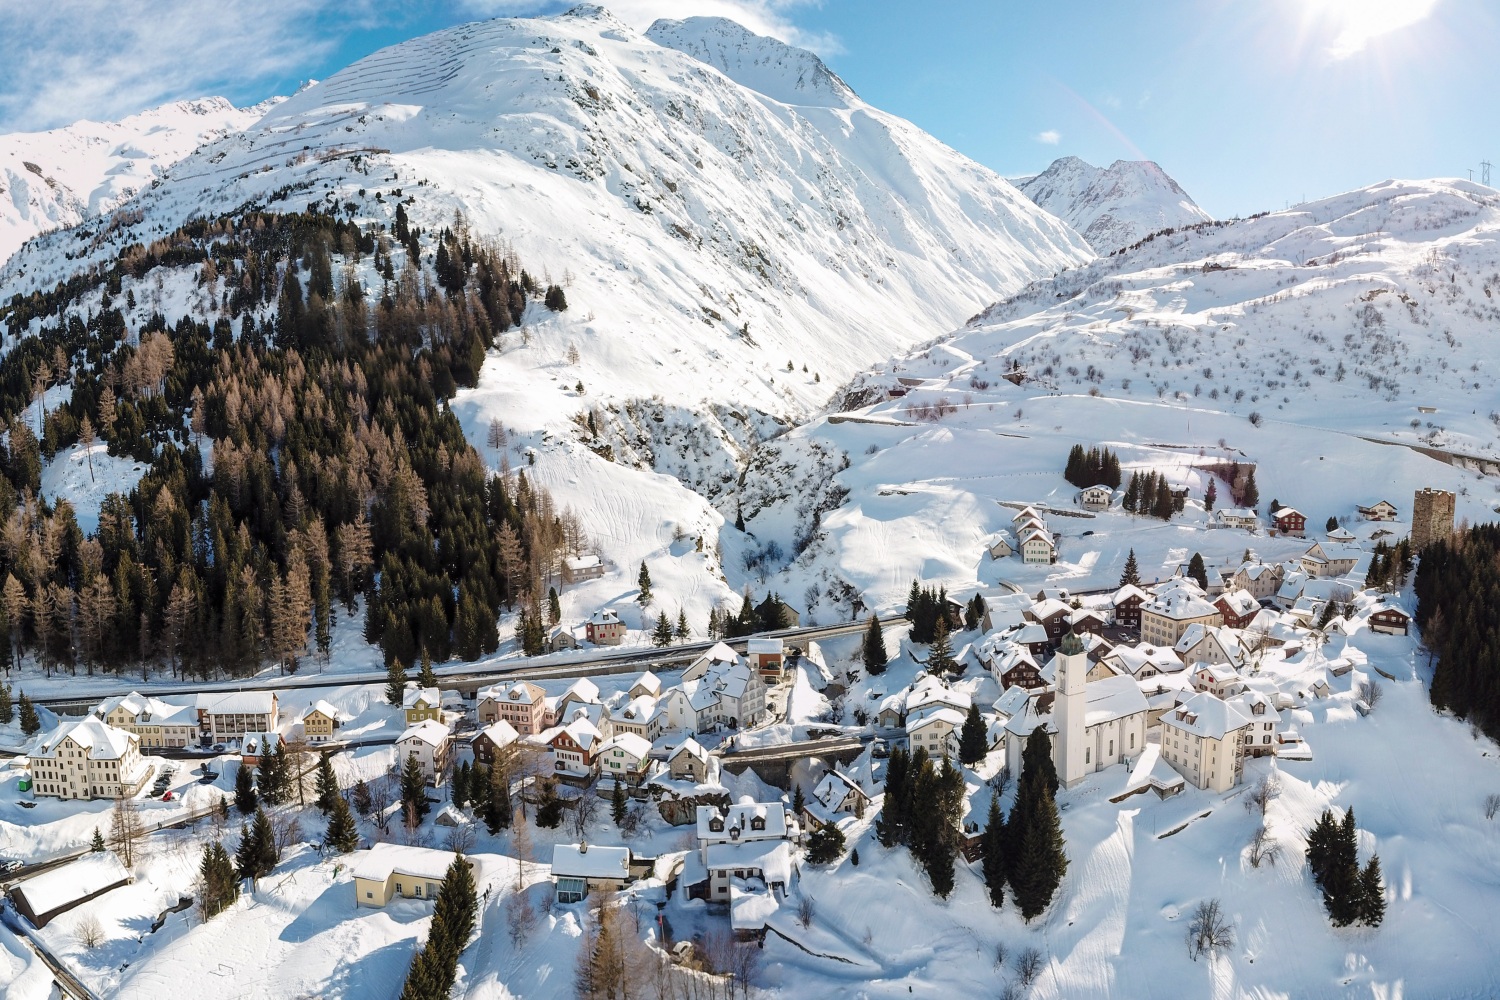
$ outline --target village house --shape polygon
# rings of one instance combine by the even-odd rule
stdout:
[[[648,695],[641,695],[633,698],[622,707],[610,711],[610,717],[615,734],[633,733],[652,742],[661,735],[664,715],[659,708],[659,698]]]
[[[609,609],[601,609],[593,614],[585,624],[586,640],[594,645],[609,646],[620,645],[626,634],[626,628],[616,613]]]
[[[184,748],[195,742],[198,734],[197,711],[189,706],[172,704],[132,692],[126,696],[118,696],[106,699],[96,708],[95,714],[109,725],[138,736],[142,749]]]
[[[791,875],[791,840],[798,836],[799,828],[782,803],[743,801],[735,805],[697,807],[698,856],[703,882],[696,884],[684,873],[689,898],[705,898],[712,902],[728,902],[731,879],[759,878],[771,891],[786,891]]]
[[[1186,780],[1201,789],[1224,792],[1238,784],[1242,778],[1244,739],[1252,721],[1236,707],[1205,691],[1193,695],[1162,716],[1161,754]]]
[[[999,559],[1008,558],[1016,552],[1016,544],[1014,536],[1009,532],[1002,529],[996,535],[986,548],[991,559]]]
[[[1140,634],[1142,641],[1173,648],[1191,624],[1219,625],[1222,621],[1219,609],[1202,597],[1196,596],[1185,588],[1168,593],[1165,597],[1156,597],[1142,605]]]
[[[586,716],[575,719],[555,730],[548,741],[554,755],[555,769],[558,773],[572,777],[585,777],[594,773],[596,765],[596,753],[605,739],[596,725]]]
[[[407,727],[414,726],[424,721],[442,722],[442,709],[439,689],[435,687],[426,688],[408,685],[403,694],[403,710]]]
[[[1117,674],[1144,680],[1166,673],[1177,673],[1182,671],[1185,665],[1173,649],[1142,642],[1134,646],[1123,645],[1115,647],[1104,656],[1103,662]]]
[[[762,678],[732,649],[722,642],[716,644],[695,660],[684,670],[679,688],[690,707],[694,731],[703,732],[719,726],[741,729],[757,725],[765,716],[767,688]],[[680,713],[682,700],[673,700]],[[682,728],[683,719],[676,724]]]
[[[1020,534],[1020,550],[1025,564],[1051,564],[1057,562],[1057,549],[1051,534],[1045,528],[1029,527]]]
[[[544,644],[547,652],[557,652],[580,649],[586,638],[586,631],[585,627],[559,624],[552,627],[548,632]]]
[[[965,720],[964,714],[948,707],[940,707],[927,712],[916,718],[908,718],[906,729],[911,749],[925,748],[929,756],[934,759],[956,755],[958,734]]]
[[[1192,686],[1195,691],[1211,693],[1222,699],[1227,699],[1242,692],[1245,688],[1242,678],[1232,667],[1222,663],[1199,663],[1192,672]]]
[[[601,776],[631,785],[640,785],[648,775],[652,764],[650,757],[652,746],[649,741],[633,733],[620,733],[609,738],[600,745],[595,756],[596,764]]]
[[[1234,587],[1217,596],[1213,605],[1218,609],[1224,626],[1237,629],[1245,627],[1261,610],[1257,598],[1245,589]]]
[[[668,756],[667,765],[670,776],[674,779],[691,781],[698,784],[705,783],[709,776],[709,752],[693,738],[687,737]]]
[[[577,707],[602,705],[598,685],[588,678],[584,677],[576,680],[559,696],[554,700],[547,702],[548,708],[546,721],[549,726],[558,724],[571,717],[570,710]]]
[[[446,774],[449,759],[450,743],[450,731],[441,723],[428,719],[409,727],[396,741],[398,770],[405,766],[406,759],[413,758],[418,760],[425,778],[433,786],[441,785]]]
[[[1247,756],[1257,757],[1274,755],[1278,740],[1278,731],[1282,722],[1282,717],[1270,698],[1258,691],[1245,691],[1229,699],[1233,707],[1252,721],[1245,730],[1242,745]]]
[[[1373,610],[1368,618],[1368,627],[1373,632],[1392,635],[1408,635],[1411,618],[1402,610],[1395,607],[1385,606]]]
[[[1354,533],[1341,526],[1339,526],[1326,532],[1326,538],[1330,541],[1341,545],[1354,543],[1357,539]]]
[[[378,843],[353,861],[352,876],[357,906],[385,907],[395,895],[410,899],[435,900],[455,855],[451,852],[415,846]],[[476,866],[473,860],[465,859],[472,869]]]
[[[631,850],[626,846],[592,846],[585,842],[578,844],[558,844],[553,847],[551,871],[557,903],[570,904],[582,902],[593,892],[613,893],[620,891],[634,880],[631,873]]]
[[[1014,686],[1031,689],[1042,686],[1040,676],[1041,666],[1028,647],[1009,643],[1002,643],[1004,652],[985,661],[989,671],[999,684],[1002,691]],[[981,659],[985,655],[982,646]]]
[[[325,700],[318,700],[308,707],[302,718],[303,736],[310,744],[319,744],[328,742],[334,739],[340,726],[349,718],[347,714],[339,710]]]
[[[582,554],[563,558],[561,565],[563,583],[574,584],[600,578],[604,575],[604,565],[602,560],[597,554]]]
[[[662,682],[656,674],[647,669],[633,683],[627,693],[627,698],[634,699],[646,696],[653,698],[660,697],[662,690]]]
[[[1362,520],[1383,522],[1396,521],[1398,514],[1397,507],[1386,500],[1380,500],[1370,506],[1358,505],[1357,510],[1359,516]]]
[[[1259,521],[1257,513],[1253,509],[1243,508],[1219,508],[1212,513],[1210,523],[1210,527],[1242,529],[1253,531],[1258,527]]]
[[[1280,564],[1252,563],[1246,562],[1234,573],[1229,582],[1231,588],[1247,591],[1258,601],[1273,598],[1281,587],[1283,576],[1283,570]]]
[[[747,640],[747,659],[751,668],[763,678],[779,680],[782,676],[784,659],[783,640],[777,637],[752,637]]]
[[[836,824],[840,816],[863,817],[871,804],[871,798],[855,779],[835,767],[822,777],[810,795],[806,797],[801,817],[807,830],[815,830],[829,824]]]
[[[277,695],[273,692],[239,692],[230,694],[208,694],[199,696],[196,707],[200,739],[206,743],[215,743],[238,738],[249,733],[275,731],[278,727],[278,708]]]
[[[1150,598],[1142,589],[1134,585],[1126,584],[1118,589],[1111,597],[1114,625],[1129,628],[1140,628],[1140,609]]]
[[[1211,664],[1227,665],[1235,671],[1244,665],[1244,653],[1238,632],[1219,626],[1195,624],[1186,629],[1173,650],[1186,665]]]
[[[264,758],[272,754],[285,745],[284,739],[277,733],[252,733],[244,736],[241,741],[241,766],[248,768],[257,768]]]
[[[1113,488],[1102,484],[1087,487],[1080,491],[1077,498],[1079,503],[1085,508],[1091,510],[1105,510],[1110,507],[1114,494]]]
[[[76,722],[62,724],[44,739],[29,756],[33,795],[81,800],[130,798],[139,793],[151,771],[140,756],[139,736],[113,727],[91,715]]]
[[[1292,507],[1282,507],[1272,512],[1272,517],[1277,533],[1300,538],[1305,536],[1306,516]]]
[[[545,729],[546,703],[546,691],[535,683],[520,681],[508,686],[498,686],[479,691],[477,712],[480,723],[492,723],[503,720],[510,724],[522,736],[538,735]]]
[[[1314,578],[1335,578],[1344,576],[1353,571],[1362,553],[1358,550],[1330,543],[1326,548],[1320,543],[1315,541],[1299,558],[1300,565],[1305,573]]]
[[[1056,643],[1069,631],[1071,618],[1074,609],[1068,604],[1056,599],[1048,598],[1036,603],[1024,613],[1026,620],[1042,625],[1045,629],[1050,642]]]
[[[520,735],[514,727],[504,720],[499,720],[479,731],[472,739],[471,746],[476,762],[489,766],[502,757],[503,753],[518,742]]]

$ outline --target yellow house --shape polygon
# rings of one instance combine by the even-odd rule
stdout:
[[[438,722],[442,722],[441,711],[440,692],[438,688],[411,687],[406,689],[403,699],[403,709],[405,713],[406,722],[409,727],[428,720]]]
[[[325,700],[319,700],[312,705],[303,717],[304,736],[308,742],[316,744],[330,741],[335,738],[336,732],[346,716]]]
[[[356,893],[356,906],[384,907],[395,897],[430,900],[435,899],[455,855],[450,852],[419,847],[381,843],[375,845],[355,862],[352,874]],[[466,859],[472,870],[476,866],[472,860]]]

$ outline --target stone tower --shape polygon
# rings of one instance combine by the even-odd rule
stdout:
[[[1419,552],[1432,543],[1446,538],[1454,531],[1455,493],[1428,488],[1424,488],[1416,492],[1414,496],[1410,541],[1413,552]]]
[[[1082,780],[1092,768],[1085,760],[1086,730],[1086,677],[1089,669],[1087,655],[1081,639],[1071,629],[1061,642],[1056,657],[1054,715],[1058,732],[1058,740],[1055,760],[1060,783],[1064,787],[1072,787]]]

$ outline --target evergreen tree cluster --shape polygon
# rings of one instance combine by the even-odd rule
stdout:
[[[1122,502],[1123,507],[1127,512],[1169,521],[1174,514],[1183,511],[1185,499],[1174,494],[1163,474],[1153,471],[1148,473],[1133,472]]]
[[[1357,833],[1352,806],[1339,822],[1327,808],[1307,835],[1307,860],[1315,881],[1321,890],[1325,907],[1334,926],[1347,926],[1356,922],[1376,927],[1383,921],[1386,905],[1383,882],[1378,855],[1373,855],[1362,870],[1358,863]]]
[[[235,865],[220,841],[215,840],[205,845],[199,871],[199,908],[205,920],[210,919],[235,902],[239,893],[239,883]]]
[[[1024,920],[1029,921],[1047,909],[1066,871],[1068,863],[1055,797],[1058,781],[1051,755],[1051,744],[1044,727],[1038,726],[1029,736],[1023,752],[1023,765],[1015,800],[1008,820],[1002,819],[998,796],[992,796],[983,843],[982,869],[992,907],[1002,906],[1007,883]]]
[[[885,647],[882,628],[878,615],[872,614],[864,636],[861,648],[862,660],[869,675],[876,676],[884,673],[888,664],[888,654]]]
[[[427,942],[414,957],[400,996],[401,1000],[447,1000],[455,983],[458,960],[475,929],[478,900],[477,888],[469,862],[462,853],[457,853],[448,868],[437,896]]]
[[[937,588],[923,587],[914,579],[909,590],[905,614],[911,625],[909,636],[913,643],[932,644],[937,637],[940,621],[948,632],[963,624],[950,618],[946,587]]]
[[[535,607],[564,547],[579,548],[582,527],[521,473],[489,474],[446,404],[459,387],[475,385],[481,363],[537,286],[511,253],[472,241],[461,218],[437,237],[434,269],[422,267],[422,236],[400,208],[390,233],[313,206],[283,215],[258,211],[192,222],[148,245],[126,247],[111,266],[0,306],[0,321],[16,344],[0,361],[0,516],[6,519],[0,566],[0,667],[30,655],[45,669],[124,671],[157,664],[185,674],[242,676],[269,662],[293,671],[309,653],[327,658],[336,615],[366,602],[366,637],[394,661],[480,657],[496,649],[500,608]],[[40,498],[41,464],[80,440],[94,440],[150,466],[134,489],[104,499],[97,531],[85,536],[69,503]],[[212,309],[171,322],[159,312],[139,321],[120,289],[160,268],[191,273]],[[69,401],[37,408],[38,422],[21,417],[57,383],[72,386]],[[369,258],[383,282],[367,290],[355,266]],[[82,307],[81,296],[102,288],[99,306]]]
[[[1413,567],[1413,561],[1409,538],[1403,538],[1393,546],[1389,545],[1383,540],[1377,543],[1366,577],[1365,586],[1391,592],[1398,590],[1405,585],[1406,580]]]
[[[755,603],[750,589],[747,585],[743,594],[739,614],[731,614],[728,608],[711,609],[707,633],[710,639],[727,639],[743,637],[766,631],[776,631],[793,627],[795,623],[792,610],[775,592],[769,592],[759,604]]]
[[[1117,489],[1122,480],[1118,456],[1107,448],[1091,447],[1086,452],[1082,445],[1075,444],[1070,451],[1065,470],[1065,479],[1071,484],[1081,489],[1096,485],[1105,485]]]
[[[878,839],[887,848],[899,845],[908,846],[913,859],[923,868],[937,896],[947,898],[954,886],[954,867],[959,848],[960,830],[965,787],[962,771],[945,761],[936,765],[923,746],[909,754],[904,747],[896,747],[888,761],[884,803],[876,827]]]
[[[1430,694],[1433,705],[1474,723],[1490,737],[1500,739],[1500,635],[1492,624],[1500,610],[1500,525],[1484,523],[1424,547],[1417,565],[1413,586],[1418,600],[1416,619],[1424,645],[1433,661]],[[1386,559],[1400,571],[1400,557],[1394,551]]]
[[[235,865],[239,879],[249,878],[257,880],[270,874],[280,859],[280,853],[271,821],[263,809],[257,809],[250,825],[241,824],[241,839],[235,858]]]
[[[264,804],[274,806],[288,801],[293,788],[294,778],[284,743],[275,739],[271,748],[264,748],[257,766],[255,780],[257,793]]]
[[[818,827],[809,837],[807,859],[814,864],[829,864],[835,862],[843,855],[846,839],[842,831],[834,823],[827,823]]]

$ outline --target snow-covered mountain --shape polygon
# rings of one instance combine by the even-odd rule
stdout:
[[[279,98],[241,110],[220,96],[169,103],[114,122],[81,121],[48,132],[0,134],[0,264],[10,257],[27,239],[46,231],[70,227],[90,218],[108,214],[164,174],[167,169],[197,147],[254,124]]]
[[[1078,158],[1071,156],[1057,159],[1043,173],[1018,181],[1018,186],[1032,200],[1079,231],[1096,251],[1104,255],[1132,244],[1151,233],[1206,221],[1210,218],[1156,162],[1117,160],[1107,168],[1097,168]]]

